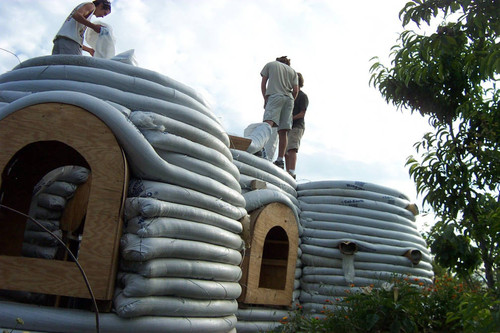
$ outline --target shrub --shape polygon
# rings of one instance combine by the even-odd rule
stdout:
[[[287,318],[282,321],[283,326],[278,329],[279,332],[437,332],[500,332],[500,317],[498,297],[477,286],[472,286],[445,274],[436,278],[432,285],[426,285],[417,279],[403,278],[395,278],[391,281],[383,283],[379,289],[371,286],[358,288],[362,291],[353,293],[343,299],[325,300],[324,312],[319,316],[315,317],[305,313],[300,307]],[[339,307],[334,311],[328,310],[326,305],[335,305]]]

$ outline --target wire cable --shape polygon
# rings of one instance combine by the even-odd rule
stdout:
[[[14,53],[6,49],[0,47],[0,50],[2,50],[11,54],[15,56],[19,62],[20,65],[21,63],[21,62],[18,56]]]
[[[33,218],[17,210],[7,206],[0,204],[0,208],[4,208],[10,211],[23,216],[31,220],[38,226],[48,233],[53,237],[63,246],[70,256],[74,261],[81,273],[86,285],[90,295],[95,310],[96,332],[100,333],[99,312],[96,300],[88,279],[82,267],[79,263],[77,259],[63,241],[56,235],[51,231],[44,226],[39,222]]]

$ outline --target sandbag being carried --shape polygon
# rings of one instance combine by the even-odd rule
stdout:
[[[95,21],[92,23],[97,24],[102,26],[99,34],[92,29],[86,29],[85,36],[86,42],[93,48],[95,52],[93,56],[99,58],[109,59],[115,56],[115,44],[116,40],[113,34],[113,29],[107,24],[103,22],[99,21]]]

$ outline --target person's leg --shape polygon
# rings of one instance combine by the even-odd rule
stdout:
[[[304,129],[295,127],[290,130],[288,134],[288,145],[286,149],[287,150],[286,155],[286,169],[295,179],[295,171],[298,151],[300,146],[300,142],[304,132]]]
[[[278,149],[278,159],[283,159],[283,158],[285,154],[285,150],[287,146],[287,136],[288,130],[284,129],[278,131],[279,142]]]
[[[297,158],[297,151],[294,149],[290,149],[286,154],[286,170],[289,171],[293,171],[294,174]]]
[[[282,100],[282,106],[280,114],[280,118],[278,126],[278,134],[279,138],[278,153],[278,159],[283,159],[285,154],[288,143],[288,132],[292,127],[292,113],[294,100],[291,98],[285,95],[281,96]]]

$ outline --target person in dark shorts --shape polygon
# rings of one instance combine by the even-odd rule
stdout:
[[[293,121],[292,128],[288,133],[288,139],[285,157],[286,165],[286,169],[291,176],[295,179],[296,177],[295,171],[298,151],[300,146],[301,139],[305,130],[305,125],[304,118],[309,103],[307,95],[300,89],[303,87],[304,80],[301,73],[297,73],[298,78],[299,90],[296,99],[295,99],[292,117]]]

